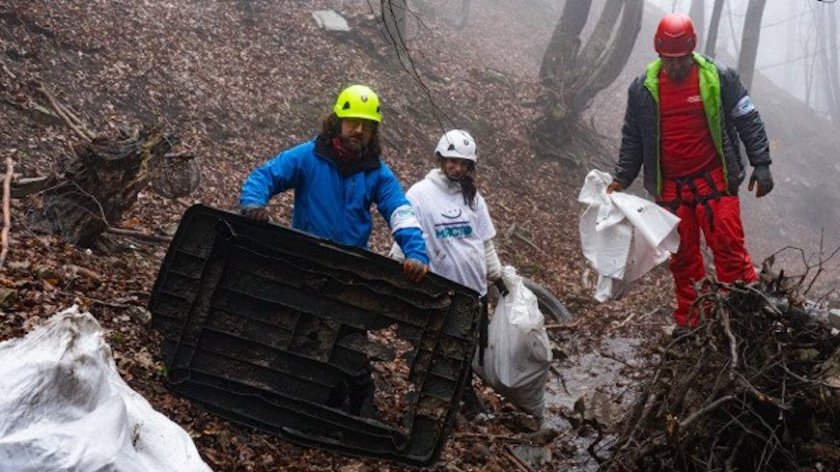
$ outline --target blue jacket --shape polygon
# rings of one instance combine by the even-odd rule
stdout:
[[[428,264],[422,230],[398,180],[388,166],[378,157],[366,159],[349,169],[339,165],[333,157],[331,147],[321,139],[315,139],[286,150],[268,162],[252,171],[242,187],[240,203],[243,209],[265,206],[271,197],[289,189],[295,189],[292,227],[335,242],[367,249],[372,228],[371,205],[376,204],[378,211],[389,225],[395,239],[406,256]]]

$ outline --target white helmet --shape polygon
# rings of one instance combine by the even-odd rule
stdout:
[[[456,129],[447,132],[440,138],[435,152],[446,158],[457,158],[466,159],[475,162],[477,159],[477,147],[474,139],[468,132]]]

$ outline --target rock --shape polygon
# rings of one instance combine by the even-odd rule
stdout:
[[[835,308],[828,311],[828,322],[831,327],[835,328],[840,329],[840,309]]]
[[[530,443],[540,445],[545,445],[553,441],[553,440],[560,435],[559,431],[553,428],[542,428],[536,432],[522,435],[522,439],[527,439]]]
[[[146,308],[139,306],[131,306],[129,309],[129,316],[135,319],[139,322],[144,325],[148,325],[152,319],[152,315]]]
[[[609,426],[614,424],[621,419],[622,415],[620,411],[621,406],[613,402],[607,394],[598,390],[587,392],[576,401],[573,408],[581,421],[589,421],[597,423],[601,425]]]
[[[549,447],[513,446],[511,449],[518,458],[531,467],[538,467],[544,465],[548,465],[552,463],[553,456]]]
[[[17,294],[15,290],[10,288],[4,287],[0,287],[0,308],[6,308],[10,306],[14,303]]]
[[[333,10],[319,10],[312,13],[313,18],[319,27],[328,31],[339,31],[346,32],[351,30],[346,20],[340,15]]]

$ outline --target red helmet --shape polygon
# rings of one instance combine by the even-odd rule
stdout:
[[[654,44],[656,52],[661,56],[668,57],[679,57],[689,54],[694,50],[696,43],[696,35],[693,23],[690,17],[681,13],[670,13],[663,17],[658,26],[654,39]]]

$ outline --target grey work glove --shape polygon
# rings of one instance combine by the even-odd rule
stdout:
[[[250,208],[242,209],[242,213],[245,217],[258,222],[267,222],[270,220],[269,213],[267,209],[263,207],[254,207]]]
[[[752,192],[756,183],[758,184],[756,193],[756,197],[759,198],[764,196],[770,193],[774,185],[772,176],[768,165],[761,165],[755,167],[749,181],[748,191]]]

